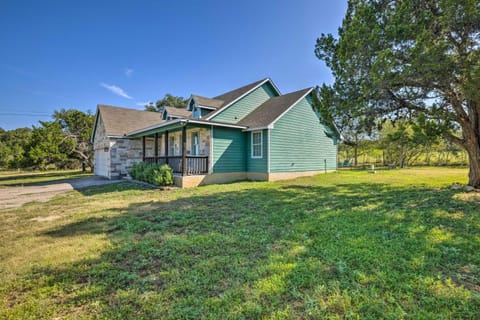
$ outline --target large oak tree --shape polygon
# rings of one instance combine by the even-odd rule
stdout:
[[[469,184],[480,188],[480,1],[476,0],[349,0],[347,11],[337,38],[330,34],[324,34],[317,40],[315,53],[332,71],[335,81],[331,88],[336,95],[330,107],[336,116],[347,113],[364,117],[366,125],[374,126],[379,120],[424,117],[430,125],[434,123],[444,137],[461,146],[468,152],[470,165]]]

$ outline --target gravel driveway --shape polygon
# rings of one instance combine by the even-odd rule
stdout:
[[[67,191],[108,184],[120,182],[122,180],[108,180],[104,178],[94,176],[94,177],[81,178],[68,180],[65,180],[32,186],[12,187],[0,188],[0,209],[3,209],[20,207],[24,204],[33,201],[46,202],[56,195]]]

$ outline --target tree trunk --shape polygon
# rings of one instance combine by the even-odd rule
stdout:
[[[359,145],[355,144],[354,149],[354,166],[357,166],[358,164],[358,146]]]
[[[474,144],[468,144],[466,147],[469,158],[470,167],[469,170],[469,185],[478,188],[480,188],[480,147],[478,143]]]

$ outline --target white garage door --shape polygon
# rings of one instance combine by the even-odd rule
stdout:
[[[95,175],[109,177],[109,176],[108,153],[103,150],[95,150],[94,159],[94,161]]]

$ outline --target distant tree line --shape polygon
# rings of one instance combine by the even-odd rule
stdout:
[[[73,109],[63,109],[54,112],[52,121],[39,121],[39,125],[28,128],[21,128],[10,130],[5,130],[0,127],[0,169],[11,169],[28,168],[45,170],[48,169],[69,169],[80,168],[93,170],[93,149],[90,141],[90,137],[94,122],[94,115],[90,112],[85,113],[81,111]]]
[[[406,166],[425,165],[431,166],[458,165],[468,165],[468,158],[466,152],[460,147],[447,139],[442,138],[441,136],[432,134],[424,125],[419,125],[410,121],[398,121],[394,123],[390,121],[386,121],[380,130],[376,130],[370,134],[359,134],[352,139],[354,143],[346,139],[339,144],[339,159],[340,165],[357,166],[362,166],[368,164],[373,164],[387,166],[393,166],[401,168]]]

